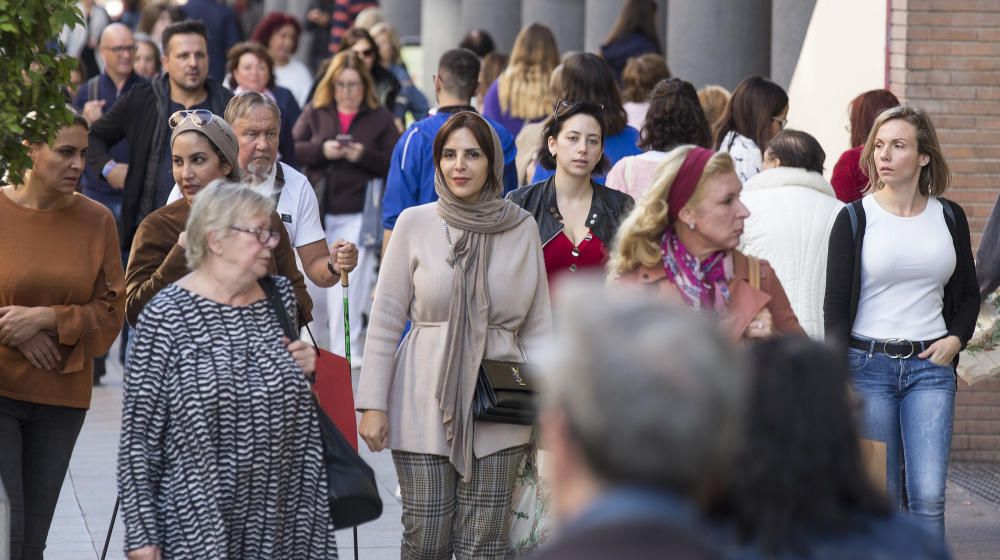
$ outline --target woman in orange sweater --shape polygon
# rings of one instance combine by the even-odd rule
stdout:
[[[0,275],[0,474],[11,503],[10,550],[13,558],[41,558],[64,475],[91,399],[93,357],[107,352],[122,327],[124,282],[115,221],[109,209],[75,192],[84,169],[88,142],[86,121],[77,115],[69,126],[62,128],[50,144],[39,143],[28,146],[32,165],[22,184],[0,187]]]

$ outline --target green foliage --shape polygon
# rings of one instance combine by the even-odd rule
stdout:
[[[84,20],[74,0],[0,0],[0,134],[0,175],[6,170],[12,183],[20,183],[24,171],[31,166],[23,140],[31,142],[49,142],[61,127],[71,122],[71,112],[67,107],[63,89],[70,81],[70,72],[77,64],[74,59],[59,56],[46,48],[46,44],[53,40],[65,25],[82,24]],[[24,118],[32,111],[36,113],[35,118]]]

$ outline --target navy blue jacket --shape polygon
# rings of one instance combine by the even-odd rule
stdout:
[[[181,8],[186,16],[190,19],[203,21],[208,31],[208,40],[207,47],[209,59],[209,76],[221,84],[226,74],[227,51],[235,44],[243,40],[243,35],[232,8],[224,3],[220,3],[215,0],[190,0]]]
[[[85,170],[81,182],[82,190],[85,195],[106,204],[119,203],[122,198],[122,191],[112,187],[103,176],[99,176],[89,165]],[[97,90],[97,99],[106,101],[102,112],[108,112],[118,99],[122,97],[132,89],[137,83],[144,83],[148,80],[133,73],[128,76],[120,93],[111,79],[105,72],[91,79],[96,80]],[[110,147],[109,154],[117,163],[129,163],[129,148],[127,139],[123,138]],[[77,111],[82,113],[84,105],[90,100],[90,80],[80,86],[72,105]]]

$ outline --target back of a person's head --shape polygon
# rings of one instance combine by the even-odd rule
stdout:
[[[624,5],[605,40],[605,45],[621,39],[631,34],[641,35],[656,45],[658,52],[662,52],[662,47],[656,27],[657,17],[656,19],[657,4],[655,0],[627,0]]]
[[[711,149],[712,138],[709,125],[699,102],[698,96],[692,84],[678,78],[668,78],[657,83],[650,93],[650,102],[641,133],[640,148],[665,152],[681,144],[691,144]]]
[[[476,93],[481,65],[480,59],[471,50],[460,48],[447,50],[439,59],[438,70],[438,76],[442,83],[442,87],[449,93],[462,99],[471,99]]]
[[[563,98],[569,101],[589,101],[603,105],[608,136],[614,136],[622,132],[627,125],[627,114],[623,106],[620,92],[611,69],[603,58],[592,53],[578,53],[566,58],[562,65],[561,86]]]
[[[654,53],[648,53],[635,57],[630,58],[624,68],[622,76],[622,94],[625,102],[644,102],[649,100],[649,95],[656,84],[663,80],[670,78],[671,74],[665,59],[662,55]]]
[[[385,16],[381,8],[377,6],[371,6],[359,12],[354,21],[354,27],[356,27],[370,31],[374,26],[385,21]]]
[[[876,117],[884,111],[888,109],[900,106],[900,101],[891,91],[884,89],[875,89],[863,93],[854,98],[849,105],[849,123],[852,147],[861,146],[865,143]]]
[[[471,51],[481,58],[496,50],[495,42],[489,33],[481,29],[472,29],[464,35],[457,48],[463,48]]]
[[[856,419],[857,405],[851,394],[845,356],[832,348],[804,337],[785,337],[762,342],[750,347],[749,360],[753,369],[743,446],[737,459],[724,516],[734,525],[743,541],[756,543],[766,554],[793,550],[803,545],[805,537],[848,532],[872,515],[883,516],[889,513],[886,498],[873,485],[862,465]]]
[[[725,111],[715,126],[715,147],[719,150],[727,133],[734,132],[754,141],[761,152],[771,139],[773,119],[779,115],[788,105],[788,97],[783,88],[774,82],[758,76],[752,76],[741,81],[733,92]]]
[[[700,496],[707,486],[718,482],[735,449],[745,397],[746,376],[731,347],[714,326],[689,311],[643,293],[605,288],[598,278],[567,282],[558,293],[556,339],[545,367],[547,383],[544,393],[545,410],[556,411],[564,418],[572,447],[576,448],[588,472],[607,485],[641,486],[669,491],[691,498]]]
[[[522,67],[526,69],[535,68],[547,76],[552,69],[559,64],[559,52],[555,37],[550,28],[540,23],[532,23],[518,33],[511,51],[510,64],[513,69]]]
[[[811,135],[803,131],[786,129],[774,137],[767,146],[765,151],[769,152],[779,159],[781,167],[801,168],[813,172],[822,174],[826,155],[819,142]]]
[[[707,85],[698,90],[698,98],[709,124],[713,129],[718,120],[722,117],[729,102],[731,94],[726,88],[718,85]]]

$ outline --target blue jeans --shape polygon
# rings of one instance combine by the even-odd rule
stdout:
[[[940,366],[927,359],[919,359],[920,348],[910,358],[890,358],[887,354],[851,348],[849,352],[849,365],[854,385],[863,401],[861,424],[861,437],[886,442],[887,458],[887,490],[892,506],[902,510],[903,479],[901,471],[905,465],[906,506],[914,520],[933,533],[944,538],[945,488],[952,433],[956,388],[956,373],[951,366]]]

